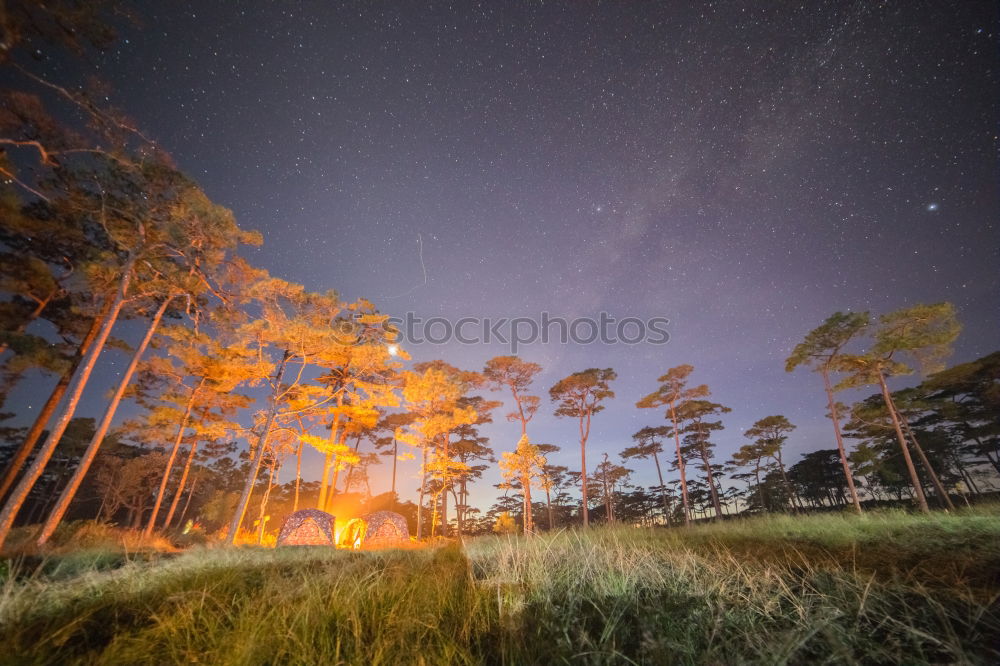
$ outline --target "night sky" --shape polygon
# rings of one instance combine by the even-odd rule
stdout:
[[[663,424],[659,414],[633,407],[669,367],[690,362],[718,401],[733,408],[717,438],[720,463],[745,441],[741,432],[763,415],[784,414],[799,427],[787,444],[791,454],[834,446],[820,380],[806,371],[786,375],[783,360],[804,334],[837,309],[886,311],[920,302],[953,301],[965,326],[952,362],[968,361],[1000,347],[997,12],[994,2],[620,2],[373,3],[369,2],[140,2],[141,26],[124,27],[116,49],[92,61],[112,89],[110,100],[136,119],[217,202],[233,209],[242,227],[261,230],[266,243],[249,258],[282,278],[351,298],[366,297],[392,315],[517,317],[564,316],[667,317],[671,339],[667,345],[530,345],[518,353],[546,368],[535,386],[544,406],[528,429],[533,441],[564,446],[555,462],[579,469],[576,423],[553,418],[547,388],[567,374],[593,366],[617,369],[616,398],[595,420],[587,462],[621,450],[641,426]],[[416,361],[439,358],[476,371],[505,345],[405,345]],[[500,414],[486,432],[497,452],[513,449],[520,431]],[[494,469],[473,496],[485,508],[496,494]],[[62,64],[50,76],[70,84],[86,73]],[[654,484],[655,471],[630,462],[636,483]],[[415,468],[403,494],[416,491]],[[842,395],[846,403],[869,393]]]

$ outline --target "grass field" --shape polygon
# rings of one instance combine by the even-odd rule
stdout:
[[[547,534],[530,539],[485,537],[458,544],[403,551],[353,552],[318,549],[199,549],[176,554],[125,555],[108,551],[83,551],[40,561],[7,561],[0,593],[0,661],[15,664],[92,663],[541,664],[558,663],[635,664],[708,663],[998,663],[1000,656],[1000,511],[995,507],[957,515],[924,517],[897,512],[854,518],[849,516],[773,517],[671,530],[621,528]]]

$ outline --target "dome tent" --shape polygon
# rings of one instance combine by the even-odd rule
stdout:
[[[322,511],[314,509],[303,509],[290,514],[285,520],[278,535],[277,546],[314,545],[333,546],[335,542],[334,532],[335,520],[334,516]]]
[[[409,532],[405,518],[400,514],[389,511],[377,511],[366,515],[363,519],[367,525],[362,545],[367,548],[396,547],[407,543],[409,539]]]

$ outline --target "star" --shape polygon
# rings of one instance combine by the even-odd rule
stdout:
[[[939,204],[935,202],[930,202],[932,203],[927,204],[926,209],[929,212],[934,212],[938,210],[939,208]]]

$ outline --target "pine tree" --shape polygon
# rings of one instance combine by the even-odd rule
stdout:
[[[893,425],[919,507],[923,512],[928,513],[929,509],[909,448],[903,425],[886,381],[887,377],[912,373],[911,367],[896,359],[909,356],[926,374],[938,370],[950,351],[950,346],[960,333],[961,326],[956,317],[954,307],[947,302],[929,305],[919,305],[898,310],[881,317],[874,336],[874,345],[868,354],[841,356],[836,369],[851,373],[849,377],[841,382],[837,388],[855,387],[874,384],[879,386]],[[933,473],[930,463],[925,463],[929,473]]]
[[[692,365],[681,365],[670,369],[667,373],[657,379],[662,384],[656,391],[646,396],[635,404],[640,408],[654,408],[667,407],[666,416],[671,422],[676,452],[676,463],[679,471],[681,492],[686,526],[690,526],[690,506],[687,487],[686,465],[682,450],[680,438],[681,428],[676,408],[683,402],[708,396],[708,385],[701,385],[691,388],[686,388],[687,380],[694,369]]]
[[[532,445],[526,434],[522,434],[514,452],[504,452],[499,463],[503,477],[508,483],[517,480],[520,484],[523,495],[523,530],[525,535],[534,534],[534,527],[531,494],[532,485],[538,485],[538,480],[544,473],[544,467],[547,462],[536,446]]]
[[[785,371],[791,372],[800,366],[804,365],[821,374],[828,401],[829,416],[832,422],[841,462],[855,512],[860,515],[862,510],[848,461],[848,455],[845,449],[840,428],[840,413],[834,395],[834,389],[831,382],[831,372],[837,369],[845,347],[869,326],[869,313],[849,313],[835,312],[821,325],[808,333],[803,341],[797,345],[786,361]]]
[[[558,404],[554,414],[558,417],[578,418],[581,455],[581,482],[583,526],[589,528],[589,518],[586,455],[586,444],[590,434],[592,416],[604,409],[603,401],[614,397],[614,392],[610,390],[609,385],[617,376],[612,368],[600,369],[593,368],[575,373],[561,380],[549,390],[550,398]]]

